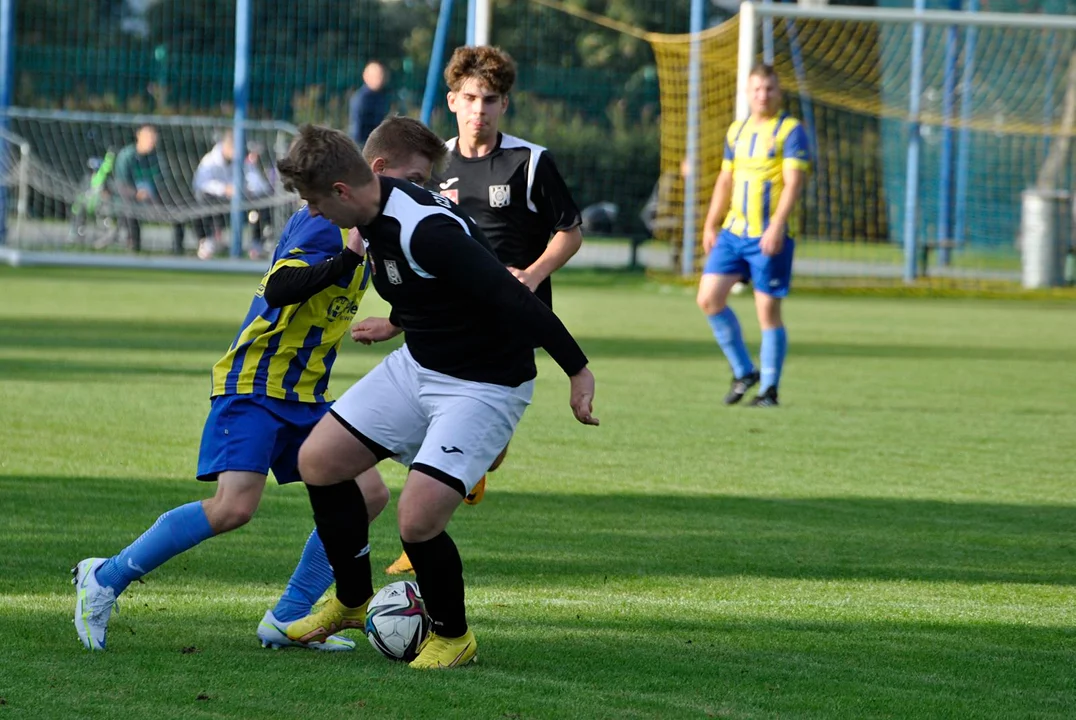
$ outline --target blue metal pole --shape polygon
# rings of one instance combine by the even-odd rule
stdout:
[[[426,79],[420,118],[424,124],[429,125],[439,85],[439,80],[453,7],[453,0],[441,0],[437,25],[431,53],[431,57]]]
[[[466,43],[469,47],[475,45],[476,37],[477,17],[477,4],[478,0],[468,0],[468,8],[466,32]]]
[[[251,0],[236,0],[236,32],[233,135],[234,145],[233,172],[233,195],[231,201],[231,257],[236,258],[241,255],[244,223],[243,201],[245,193],[245,176],[246,150],[245,125],[249,92],[249,77],[251,18]]]
[[[937,237],[939,244],[938,260],[942,266],[948,266],[951,260],[951,250],[947,243],[952,239],[951,228],[953,159],[953,132],[950,122],[953,114],[958,54],[958,41],[956,26],[949,26],[946,30],[942,109],[942,132],[939,177]],[[960,0],[950,0],[949,10],[960,10]]]
[[[691,35],[689,61],[687,125],[687,158],[689,170],[685,179],[684,218],[683,223],[684,231],[681,258],[681,274],[685,276],[694,274],[696,234],[699,190],[698,183],[699,164],[701,72],[702,57],[701,46],[701,35],[704,25],[704,0],[691,0],[690,13],[690,31]]]
[[[773,23],[773,18],[767,15],[763,18],[762,27],[763,49],[763,62],[768,65],[773,65],[774,59],[774,46]],[[772,4],[773,0],[763,0],[764,5]]]
[[[909,107],[905,205],[903,222],[904,276],[905,282],[914,282],[918,276],[917,241],[920,140],[920,119],[925,28],[920,21],[913,25]],[[921,13],[925,10],[925,0],[915,0],[914,10]]]
[[[961,83],[961,125],[958,137],[954,206],[953,241],[959,246],[965,242],[967,209],[967,199],[970,165],[970,131],[967,126],[972,114],[974,67],[978,28],[970,25],[965,32],[963,69]],[[968,0],[966,12],[973,13],[979,11],[979,0]]]
[[[11,106],[14,83],[15,7],[15,0],[0,0],[0,129],[6,130],[8,125],[7,110]],[[0,246],[7,244],[7,210],[8,202],[6,186],[0,184]],[[6,152],[6,139],[0,137],[0,151]]]

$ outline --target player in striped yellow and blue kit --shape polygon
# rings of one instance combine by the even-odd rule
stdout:
[[[163,514],[140,538],[112,558],[88,558],[75,567],[76,601],[75,626],[86,648],[104,650],[108,620],[116,599],[129,584],[175,556],[214,536],[244,525],[256,511],[270,469],[281,484],[299,481],[298,449],[333,401],[327,390],[331,368],[371,279],[371,266],[364,264],[365,245],[357,233],[342,231],[312,208],[303,208],[290,218],[234,342],[212,370],[211,408],[203,432],[197,471],[197,479],[218,482],[215,497],[186,504]],[[289,641],[284,630],[291,621],[306,616],[334,579],[319,535],[314,531],[308,538],[297,568],[277,605],[264,616],[256,633],[264,646],[296,645],[323,650],[352,650],[354,641],[332,635],[317,643]],[[418,183],[427,182],[434,166],[445,157],[443,142],[422,124],[406,118],[391,118],[375,131],[366,145],[367,160],[376,172]],[[358,476],[370,521],[389,503],[388,491],[375,468]]]
[[[703,246],[708,255],[698,290],[697,303],[709,319],[714,335],[734,371],[732,383],[724,402],[731,405],[739,402],[750,388],[759,383],[760,391],[750,404],[760,407],[778,406],[778,387],[787,347],[787,337],[781,314],[781,300],[789,293],[795,241],[788,235],[788,219],[802,188],[811,158],[806,134],[799,121],[780,111],[781,93],[776,73],[769,65],[758,65],[750,72],[748,87],[750,117],[734,123],[727,133],[721,170],[715,185],[703,232]],[[745,345],[737,316],[726,304],[731,287],[749,276],[754,287],[756,308],[762,331],[760,368],[756,368]]]

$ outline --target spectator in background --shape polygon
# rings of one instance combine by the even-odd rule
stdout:
[[[233,167],[235,156],[234,136],[231,130],[226,130],[223,136],[201,160],[196,170],[193,183],[196,199],[203,203],[221,205],[229,203],[234,194]],[[222,212],[195,219],[194,228],[199,239],[198,258],[209,259],[216,253],[220,235],[226,223],[227,213]],[[244,162],[245,200],[252,200],[272,194],[272,187],[261,170],[257,151],[247,152]],[[252,241],[248,253],[253,260],[263,257],[264,227],[263,213],[253,211],[247,216],[252,228]]]
[[[113,173],[115,190],[125,202],[135,204],[152,204],[160,201],[161,194],[159,185],[162,175],[160,162],[157,151],[159,137],[157,129],[152,125],[146,124],[137,129],[134,142],[122,148],[117,155]],[[138,219],[129,215],[119,217],[119,224],[126,231],[129,250],[141,252],[141,225]],[[179,227],[175,241],[179,245],[174,249],[177,253],[182,252],[182,228]]]
[[[361,148],[373,130],[379,125],[389,112],[389,97],[386,87],[386,69],[379,61],[370,61],[363,70],[363,85],[349,99],[349,134]]]

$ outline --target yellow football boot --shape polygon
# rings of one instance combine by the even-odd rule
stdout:
[[[483,499],[486,487],[486,477],[484,474],[482,477],[472,490],[464,499],[464,503],[471,505],[478,505]]]
[[[444,669],[458,667],[477,661],[476,651],[477,647],[474,633],[470,629],[460,638],[448,638],[442,637],[431,631],[421,646],[417,657],[409,664],[411,668],[422,669]]]
[[[406,552],[402,552],[399,558],[391,564],[385,569],[385,573],[389,575],[414,574],[414,570],[411,562]]]
[[[290,640],[302,643],[318,642],[323,643],[333,634],[346,629],[365,629],[366,611],[370,598],[357,608],[347,608],[334,596],[329,598],[319,611],[287,625],[286,634]]]

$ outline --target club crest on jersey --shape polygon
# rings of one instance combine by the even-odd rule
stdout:
[[[508,206],[511,202],[510,189],[510,185],[491,185],[489,188],[489,196],[490,206],[494,208],[499,208]]]
[[[439,194],[444,197],[456,204],[460,203],[459,202],[458,195],[458,189],[449,189],[445,190],[441,190]]]
[[[390,283],[396,285],[402,284],[403,279],[396,265],[395,261],[391,260],[385,260],[383,263],[383,268],[387,278]]]

